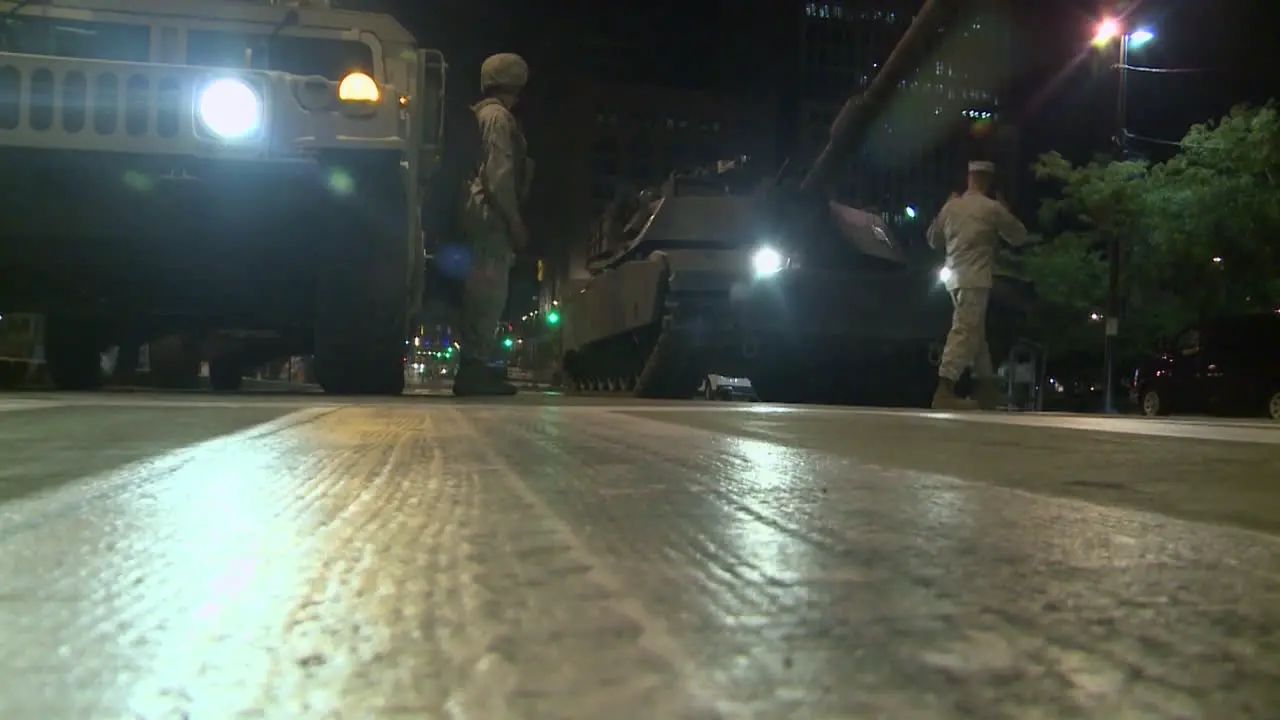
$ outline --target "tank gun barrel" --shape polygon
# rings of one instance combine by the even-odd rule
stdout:
[[[941,39],[940,30],[964,6],[973,0],[927,0],[878,73],[864,92],[850,97],[837,116],[830,129],[828,142],[801,183],[801,189],[813,191],[822,187],[842,160],[854,154],[865,139],[875,119],[888,102],[901,81],[917,69],[922,59]]]

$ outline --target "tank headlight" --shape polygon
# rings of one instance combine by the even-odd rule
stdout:
[[[338,96],[341,101],[351,102],[376,103],[380,101],[381,92],[376,82],[368,74],[361,72],[355,72],[349,74],[340,81],[338,88]]]
[[[939,283],[945,284],[952,278],[952,272],[949,268],[945,267],[940,268],[938,272],[938,279]]]
[[[786,258],[774,248],[768,247],[763,247],[758,249],[752,257],[752,267],[757,278],[775,275],[786,267]]]
[[[223,78],[214,81],[205,86],[198,96],[197,113],[201,124],[220,139],[229,140],[241,140],[252,136],[260,131],[263,119],[263,103],[259,96],[248,83],[235,78]]]

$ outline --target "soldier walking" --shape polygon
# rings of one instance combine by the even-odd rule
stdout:
[[[998,403],[999,387],[986,338],[986,315],[992,287],[996,252],[1000,239],[1014,247],[1025,244],[1028,238],[1025,226],[1015,217],[1004,203],[991,197],[995,168],[992,162],[977,161],[969,163],[966,193],[952,195],[928,230],[928,240],[931,247],[946,250],[946,287],[953,301],[953,318],[939,367],[939,381],[932,403],[933,409],[954,410],[993,409]],[[975,390],[973,399],[957,397],[955,385],[967,368],[972,368]]]

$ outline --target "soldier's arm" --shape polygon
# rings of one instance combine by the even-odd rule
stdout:
[[[950,201],[947,202],[939,212],[937,216],[932,222],[927,231],[926,238],[930,247],[936,249],[941,249],[945,248],[945,235],[944,231],[945,225],[945,216],[950,205]]]
[[[1015,217],[1009,209],[1002,203],[997,203],[995,211],[995,223],[997,231],[1003,240],[1011,246],[1018,247],[1026,244],[1029,239],[1028,232],[1023,223]]]
[[[522,179],[516,178],[513,139],[515,127],[514,118],[506,111],[497,112],[492,111],[480,113],[480,125],[484,155],[483,169],[485,190],[493,204],[513,232],[522,232],[523,226],[519,211],[518,187]]]

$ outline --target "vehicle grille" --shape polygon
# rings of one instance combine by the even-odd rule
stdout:
[[[142,149],[128,146],[191,137],[190,87],[192,79],[175,67],[120,63],[97,63],[38,56],[0,55],[0,144],[45,147],[91,148],[109,138],[115,150]]]

